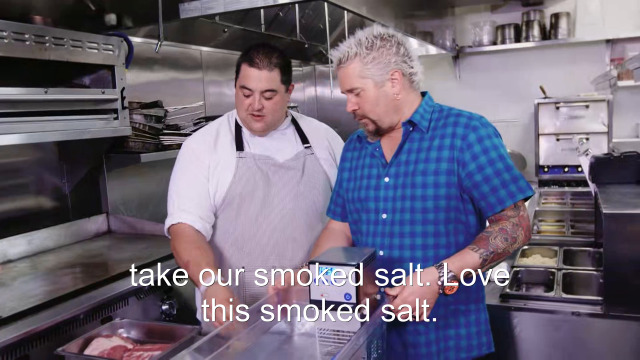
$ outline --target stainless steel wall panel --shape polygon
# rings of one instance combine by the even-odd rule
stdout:
[[[235,93],[234,87],[235,69],[235,64],[239,54],[235,54],[227,52],[223,52],[208,51],[202,53],[204,84],[205,107],[207,115],[219,115],[235,109],[235,103],[234,99]]]
[[[317,109],[315,67],[313,66],[303,66],[300,71],[295,71],[293,76],[296,87],[292,96],[292,102],[297,104],[300,113],[318,119],[318,114]]]
[[[333,89],[331,85],[329,66],[325,65],[316,65],[316,95],[318,119],[330,126],[345,140],[355,131],[358,129],[358,124],[353,118],[351,114],[346,112],[346,96],[340,93],[339,85],[334,71],[333,73]]]
[[[160,53],[155,53],[153,44],[147,41],[142,41],[134,38],[135,56],[127,74],[128,100],[145,101],[162,100],[165,107],[191,104],[204,101],[202,60],[200,51],[193,49],[174,47],[165,42]],[[204,115],[204,106],[194,108],[190,108],[188,112],[201,111],[200,115]]]
[[[109,213],[113,215],[121,215],[160,223],[164,223],[167,215],[166,205],[169,182],[175,159],[169,159],[144,163],[117,169],[111,169],[111,163],[107,158],[107,168],[106,181],[109,209]]]

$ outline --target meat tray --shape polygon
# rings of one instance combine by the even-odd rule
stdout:
[[[66,360],[77,359],[86,359],[101,360],[106,358],[82,354],[88,345],[97,337],[107,335],[117,335],[124,336],[137,343],[145,344],[162,343],[174,344],[164,352],[152,358],[154,360],[160,360],[169,359],[192,344],[200,330],[198,326],[181,325],[161,322],[150,322],[125,319],[116,319],[94,330],[58,349],[56,353],[63,356]]]

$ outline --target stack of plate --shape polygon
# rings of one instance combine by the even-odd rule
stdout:
[[[220,116],[199,116],[205,111],[199,109],[204,107],[203,102],[183,106],[165,107],[160,99],[152,102],[129,102],[130,124],[132,128],[132,135],[126,138],[118,147],[119,151],[140,153],[179,149],[186,139],[195,132]]]
[[[220,117],[218,114],[214,116],[205,116],[194,119],[192,121],[175,124],[165,124],[165,127],[162,133],[159,137],[161,143],[165,149],[175,149],[180,147],[188,137],[212,121]]]

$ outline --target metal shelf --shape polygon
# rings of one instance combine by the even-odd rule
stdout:
[[[628,69],[633,70],[640,69],[640,54],[631,57],[625,61],[625,67]],[[637,78],[636,81],[638,80]]]
[[[609,70],[604,73],[596,77],[591,83],[597,91],[598,90],[612,91],[621,88],[632,88],[640,86],[640,82],[632,80],[620,81],[617,80],[617,72],[614,70]]]
[[[618,152],[633,151],[640,151],[640,138],[614,138],[610,147]]]
[[[572,38],[568,39],[549,40],[534,42],[529,42],[509,44],[477,47],[465,46],[459,48],[459,54],[470,54],[492,52],[516,50],[532,48],[535,48],[576,44],[592,43],[593,42],[605,41],[608,39],[583,39]]]
[[[111,154],[107,155],[110,159],[115,160],[124,159],[131,160],[135,160],[135,162],[140,163],[170,159],[173,159],[177,157],[179,150],[170,150],[164,151],[147,153],[143,153]]]
[[[112,170],[138,164],[166,160],[175,159],[180,151],[178,150],[170,150],[166,151],[162,151],[149,153],[133,153],[111,154],[106,154],[107,166],[108,170]]]
[[[582,38],[575,38],[552,40],[548,40],[533,42],[527,42],[510,44],[486,46],[479,47],[465,46],[459,47],[457,54],[473,54],[506,51],[515,51],[525,49],[557,46],[592,43],[627,39],[639,37],[640,33],[636,34],[627,34],[623,36],[612,38],[592,38],[588,39]],[[640,67],[640,55],[638,55],[628,60],[627,67],[633,69],[633,64],[638,64],[637,67]]]
[[[125,127],[100,128],[51,131],[20,133],[0,134],[0,146],[4,145],[25,144],[44,142],[49,142],[98,138],[112,137],[127,136],[131,135],[131,129],[130,125]]]
[[[628,80],[626,81],[618,81],[616,86],[619,88],[637,87],[640,86],[640,82],[637,82],[632,80]]]

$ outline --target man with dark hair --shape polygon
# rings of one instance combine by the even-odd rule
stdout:
[[[235,81],[237,82],[241,67],[245,64],[252,68],[272,71],[276,69],[280,71],[281,82],[287,89],[292,82],[292,67],[291,62],[282,50],[272,45],[264,43],[260,43],[250,47],[243,52],[237,61],[235,72]]]
[[[199,318],[211,321],[215,314],[215,326],[229,320],[229,310],[223,320],[221,307],[201,315],[201,304],[205,299],[210,306],[212,299],[228,308],[241,303],[251,305],[266,294],[266,288],[255,286],[254,269],[295,268],[304,263],[314,242],[327,221],[325,213],[336,177],[343,141],[330,127],[314,119],[286,110],[293,90],[291,61],[279,48],[268,44],[259,44],[246,49],[238,58],[235,75],[235,109],[198,131],[184,143],[173,170],[168,195],[168,216],[165,222],[165,232],[171,239],[171,246],[177,262],[188,274],[198,289],[196,295]],[[237,285],[221,286],[218,281],[234,281],[237,269],[244,269]],[[209,272],[201,273],[206,268],[224,275],[214,280]],[[224,279],[230,271],[232,279]]]

